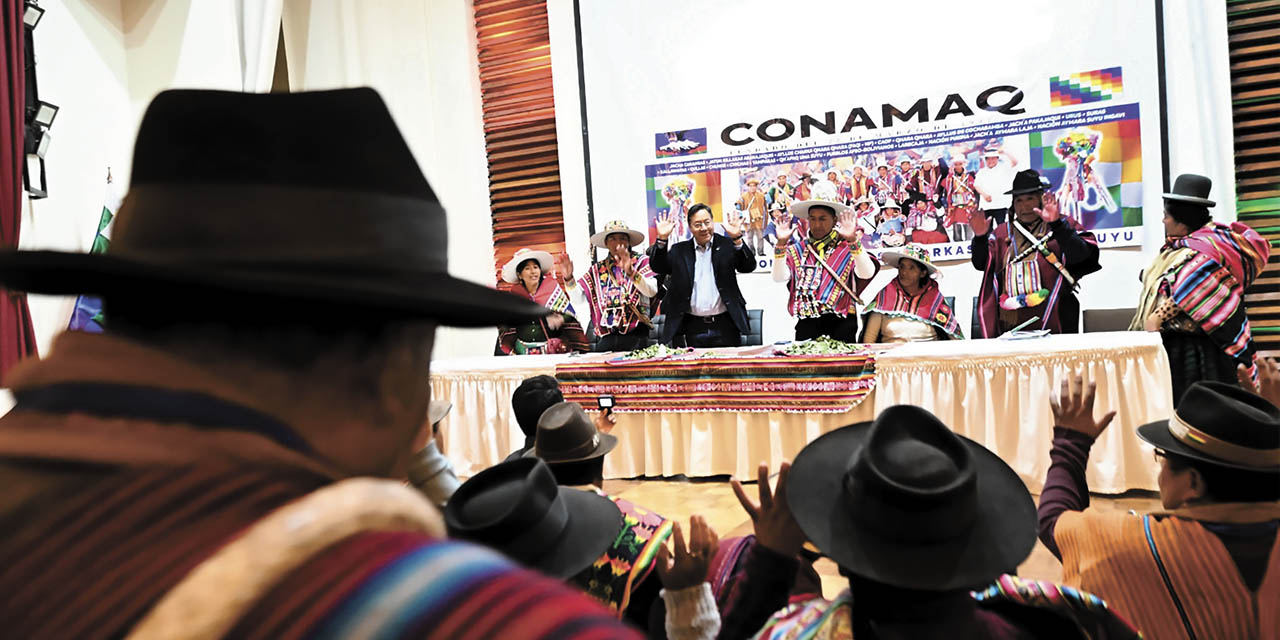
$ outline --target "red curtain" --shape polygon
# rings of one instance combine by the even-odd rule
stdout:
[[[21,222],[22,177],[24,156],[25,105],[24,101],[25,65],[24,47],[25,29],[23,21],[24,3],[20,1],[4,2],[2,21],[3,45],[0,49],[0,63],[4,76],[0,86],[0,249],[14,248],[18,244]],[[36,353],[35,337],[25,294],[0,290],[0,381],[14,363],[25,357]]]

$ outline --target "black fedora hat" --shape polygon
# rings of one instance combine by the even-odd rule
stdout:
[[[261,94],[194,90],[165,91],[152,101],[140,126],[133,158],[131,187],[116,218],[111,245],[105,254],[23,251],[0,251],[0,283],[10,289],[51,294],[140,295],[222,299],[240,297],[318,305],[332,311],[368,310],[376,315],[430,318],[447,325],[479,326],[533,319],[547,312],[538,304],[448,275],[445,211],[423,175],[380,96],[370,88],[307,93]]]
[[[1166,452],[1228,468],[1280,474],[1280,409],[1261,397],[1228,383],[1212,381],[1194,383],[1183,395],[1172,418],[1140,426],[1137,431],[1140,438]]]
[[[538,457],[552,464],[582,461],[604,456],[617,445],[617,436],[600,433],[593,422],[580,405],[572,402],[560,402],[547,408],[542,414],[538,421],[534,447],[525,452],[526,457]]]
[[[1012,182],[1012,186],[1010,190],[1005,192],[1006,195],[1019,195],[1023,194],[1041,192],[1049,188],[1048,180],[1044,178],[1034,169],[1026,169],[1016,173]]]
[[[607,498],[591,492],[557,486],[555,478],[545,463],[536,459],[523,458],[502,463],[478,473],[457,489],[445,506],[444,519],[450,536],[491,547],[531,568],[556,577],[567,578],[587,568],[608,549],[624,525],[623,515],[615,503]]]
[[[1194,174],[1181,174],[1175,180],[1172,192],[1163,194],[1163,199],[1186,202],[1207,207],[1214,207],[1216,202],[1207,199],[1212,187],[1212,180],[1205,176]]]
[[[817,438],[799,453],[791,469],[787,499],[798,523],[810,541],[843,568],[859,576],[901,588],[938,591],[975,587],[1004,572],[1014,571],[1033,549],[1036,537],[1036,513],[1032,498],[1017,474],[996,455],[975,442],[954,434],[934,415],[919,407],[900,405],[887,408],[874,421],[843,427]]]

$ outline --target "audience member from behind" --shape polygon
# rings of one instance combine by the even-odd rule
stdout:
[[[483,544],[496,549],[524,565],[588,590],[592,586],[583,583],[584,577],[596,575],[590,569],[609,554],[625,525],[622,511],[614,501],[597,492],[560,486],[545,462],[536,458],[522,458],[491,467],[471,478],[456,493],[444,512],[450,536]],[[678,524],[675,528],[675,552],[669,553],[661,541],[653,541],[651,554],[656,554],[656,570],[667,589],[660,594],[670,608],[653,607],[653,613],[659,616],[651,628],[652,637],[689,638],[711,638],[718,630],[719,619],[705,581],[708,563],[715,552],[716,536],[699,516],[691,522],[691,544],[686,548]]]
[[[954,433],[927,410],[910,406],[890,406],[873,422],[842,427],[813,441],[798,454],[786,484],[786,501],[801,533],[840,567],[850,584],[833,602],[818,598],[779,609],[756,637],[888,638],[1137,638],[1137,633],[1108,611],[1105,603],[1090,595],[1008,575],[1026,558],[1034,545],[1035,505],[1018,475],[991,451]],[[748,593],[762,587],[761,574],[749,566],[740,591]]]
[[[1280,628],[1280,419],[1280,408],[1238,387],[1220,382],[1198,382],[1189,387],[1170,419],[1144,425],[1136,430],[1140,438],[1155,446],[1160,465],[1158,480],[1163,511],[1148,514],[1090,509],[1085,473],[1090,447],[1114,417],[1115,411],[1094,419],[1095,388],[1078,378],[1063,382],[1060,398],[1053,402],[1055,425],[1051,461],[1039,509],[1039,539],[1062,560],[1064,582],[1096,593],[1151,638],[1275,638]]]
[[[563,402],[546,409],[538,423],[535,447],[525,455],[540,458],[548,463],[559,485],[582,488],[596,492],[614,501],[622,512],[625,522],[620,531],[616,532],[614,543],[595,563],[569,580],[641,628],[661,629],[662,616],[651,612],[655,604],[661,604],[659,579],[653,572],[655,551],[670,537],[673,523],[659,515],[621,498],[609,496],[602,491],[604,458],[618,443],[617,437],[601,431],[578,404]]]
[[[546,313],[544,307],[447,275],[445,214],[379,96],[368,88],[287,95],[171,90],[154,99],[139,128],[131,182],[106,254],[0,251],[0,281],[9,289],[54,294],[92,293],[104,297],[106,334],[63,333],[44,360],[21,363],[7,378],[17,404],[0,422],[0,474],[7,490],[0,500],[0,584],[5,635],[27,638],[208,637],[629,637],[633,634],[590,600],[481,546],[446,540],[441,516],[420,493],[402,484],[415,440],[428,417],[430,356],[436,325],[481,326],[528,321]]]
[[[525,438],[522,446],[507,457],[504,461],[509,461],[523,457],[533,447],[539,418],[548,407],[564,401],[557,379],[549,375],[538,375],[523,380],[512,395],[512,409],[516,421]]]

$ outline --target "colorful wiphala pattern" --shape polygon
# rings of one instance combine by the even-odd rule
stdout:
[[[1111,68],[1075,73],[1064,76],[1052,76],[1049,82],[1051,107],[1060,107],[1109,100],[1122,94],[1122,67]]]

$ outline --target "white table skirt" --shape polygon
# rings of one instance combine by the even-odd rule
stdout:
[[[1119,410],[1115,420],[1093,449],[1087,476],[1092,491],[1115,494],[1130,489],[1156,489],[1156,467],[1148,448],[1134,434],[1136,426],[1167,417],[1172,411],[1169,364],[1158,333],[1124,332],[1056,336],[1026,341],[981,340],[908,344],[878,355],[877,390],[847,414],[617,413],[618,446],[605,460],[605,477],[732,474],[751,479],[757,464],[765,460],[774,468],[820,434],[844,425],[872,419],[879,410],[895,404],[914,403],[931,410],[958,433],[982,443],[1006,460],[1033,490],[1038,490],[1048,466],[1053,424],[1048,400],[1063,377],[1077,371],[1098,383],[1097,411]],[[524,442],[510,409],[510,396],[523,379],[538,374],[554,375],[555,365],[570,355],[469,358],[434,363],[431,378],[433,398],[450,400],[455,406],[442,428],[442,441],[459,474],[470,475],[500,461]]]

